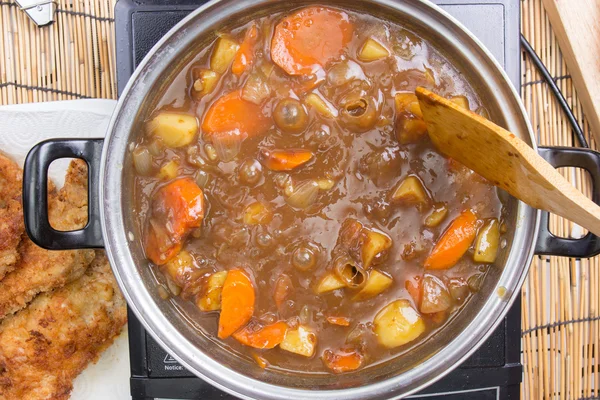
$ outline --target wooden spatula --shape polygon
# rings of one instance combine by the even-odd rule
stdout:
[[[555,213],[574,222],[600,236],[600,207],[593,202],[576,189],[528,145],[513,134],[482,117],[461,107],[454,103],[423,88],[418,87],[416,92],[431,140],[440,151],[465,165],[512,195],[533,207]]]

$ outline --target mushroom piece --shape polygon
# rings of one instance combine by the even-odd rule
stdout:
[[[342,255],[333,260],[333,268],[335,273],[340,280],[343,281],[346,286],[352,289],[362,288],[367,280],[368,273],[349,257]]]
[[[275,123],[282,131],[290,133],[299,133],[305,130],[308,124],[308,116],[304,107],[300,101],[291,98],[287,98],[280,101],[274,109],[273,116]]]
[[[355,93],[348,94],[341,101],[341,105],[339,113],[341,125],[355,132],[364,132],[374,127],[379,113],[375,101],[371,96],[363,96]]]

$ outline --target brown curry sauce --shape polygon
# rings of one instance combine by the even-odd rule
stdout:
[[[223,340],[235,350],[253,357],[261,365],[299,371],[347,372],[377,362],[416,345],[441,326],[476,292],[499,246],[503,210],[495,187],[467,168],[443,156],[429,141],[418,107],[412,95],[417,85],[426,87],[485,116],[486,112],[468,82],[430,43],[398,25],[348,11],[313,7],[258,19],[227,33],[199,54],[172,83],[148,121],[134,152],[136,210],[143,220],[143,240],[148,255],[166,278],[169,287],[158,286],[164,298],[177,295],[206,311],[198,311],[198,322],[209,336],[229,330],[236,333]],[[394,315],[413,321],[400,328],[386,324]],[[330,275],[339,289],[322,292],[324,276]],[[370,294],[361,292],[377,274],[380,285]],[[438,269],[441,260],[452,265]],[[229,319],[218,324],[222,313]],[[323,35],[332,37],[323,46]]]

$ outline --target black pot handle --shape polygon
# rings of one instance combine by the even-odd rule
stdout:
[[[536,242],[535,253],[539,255],[551,255],[582,258],[592,257],[600,253],[600,238],[590,232],[582,238],[578,239],[561,238],[554,235],[549,231],[549,212],[542,211],[537,243]],[[584,169],[589,172],[592,180],[592,199],[596,204],[600,204],[600,153],[592,150],[579,148],[565,147],[539,147],[538,152],[544,159],[556,168],[563,167],[578,167]]]
[[[104,247],[101,229],[99,211],[99,179],[100,165],[103,143],[103,139],[54,139],[39,143],[30,150],[25,161],[23,183],[23,204],[26,230],[31,240],[39,246],[46,249],[55,250]],[[48,219],[48,169],[52,161],[62,158],[77,158],[85,160],[88,166],[88,223],[83,229],[71,231],[58,231],[52,228]]]

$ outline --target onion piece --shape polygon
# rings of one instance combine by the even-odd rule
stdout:
[[[464,301],[468,296],[470,292],[469,288],[466,282],[461,278],[454,278],[450,280],[448,286],[449,292],[454,300],[460,303]]]
[[[243,139],[239,132],[233,131],[216,134],[212,138],[212,144],[214,147],[218,159],[224,162],[228,162],[233,160],[239,153],[241,148],[241,144]]]
[[[304,305],[301,310],[299,314],[299,319],[301,324],[305,325],[310,323],[311,321],[312,323],[312,312],[310,308],[306,305]]]
[[[481,288],[485,275],[486,274],[482,272],[478,272],[470,276],[467,281],[469,289],[474,293],[478,292]]]
[[[217,160],[217,155],[214,146],[211,144],[209,143],[204,146],[204,149],[207,157],[210,161],[214,161]]]
[[[500,239],[500,232],[499,223],[497,219],[494,218],[487,221],[483,227],[480,230],[476,240],[475,249],[473,256],[474,262],[485,263],[493,263],[496,259],[499,247]]]
[[[359,323],[351,332],[347,335],[345,343],[350,344],[354,344],[361,345],[366,342],[368,336],[370,332],[369,328],[363,323]]]
[[[242,98],[245,100],[253,103],[259,105],[267,98],[271,95],[271,89],[267,82],[265,77],[261,70],[256,70],[251,73],[247,79],[245,84],[242,90]]]
[[[145,147],[138,147],[133,151],[132,156],[134,167],[137,173],[141,175],[146,176],[151,175],[153,170],[153,165],[152,163],[153,159],[152,155],[149,150]]]
[[[293,190],[290,196],[285,200],[289,205],[296,208],[304,209],[310,206],[315,203],[318,197],[319,190],[319,186],[317,182],[313,180],[307,180],[293,186]]]
[[[333,65],[329,70],[327,77],[327,82],[331,85],[336,87],[341,86],[353,80],[368,81],[360,65],[353,61],[349,60],[345,60]]]
[[[432,275],[425,275],[422,282],[422,298],[420,308],[420,312],[428,314],[444,311],[451,307],[452,301],[450,294],[443,281]]]
[[[169,290],[174,296],[178,296],[181,292],[182,290],[180,286],[179,286],[168,277],[166,277],[166,283]]]
[[[170,298],[171,296],[169,291],[162,285],[158,285],[158,288],[157,288],[159,296],[162,300],[166,300]]]
[[[164,153],[165,147],[164,143],[160,137],[156,137],[151,140],[151,141],[148,146],[148,149],[150,153],[154,156],[159,156]]]
[[[196,184],[201,188],[207,187],[206,186],[209,180],[209,175],[206,171],[202,170],[198,170],[195,180]]]

